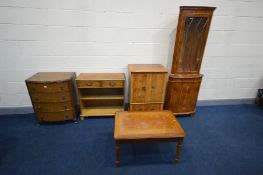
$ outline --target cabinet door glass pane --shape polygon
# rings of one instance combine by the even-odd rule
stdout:
[[[186,17],[185,24],[184,32],[183,35],[184,37],[182,41],[182,45],[178,67],[179,72],[194,72],[199,71],[201,61],[202,54],[204,50],[204,44],[206,36],[206,33],[208,25],[208,18],[206,17]]]

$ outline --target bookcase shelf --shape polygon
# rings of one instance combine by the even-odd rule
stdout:
[[[80,115],[82,121],[85,117],[94,116],[114,116],[115,112],[124,110],[124,98],[125,76],[123,73],[111,73],[107,74],[103,73],[82,73],[77,77],[78,95],[79,95],[80,109],[81,114]]]

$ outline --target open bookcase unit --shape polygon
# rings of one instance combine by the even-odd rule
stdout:
[[[125,75],[121,73],[112,73],[108,74],[98,73],[86,73],[84,74],[80,74],[77,78],[78,92],[79,96],[79,100],[81,112],[80,117],[82,121],[84,117],[95,116],[114,116],[115,112],[124,110],[124,95],[125,79]]]

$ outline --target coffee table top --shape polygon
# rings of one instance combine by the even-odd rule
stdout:
[[[176,138],[185,137],[185,133],[180,124],[172,113],[171,111],[161,111],[133,112],[124,111],[120,112],[116,112],[115,116],[115,120],[114,139],[117,140],[121,140],[144,139],[150,139],[171,138]]]

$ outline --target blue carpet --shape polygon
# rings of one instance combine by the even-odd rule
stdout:
[[[175,164],[171,161],[174,159],[176,144],[172,143],[127,144],[121,146],[121,168],[115,168],[115,148],[113,138],[113,118],[89,118],[76,124],[70,122],[57,124],[46,124],[38,126],[34,124],[35,120],[33,114],[22,115],[0,116],[0,175],[55,175],[59,174],[64,175],[95,175],[104,174],[111,175],[115,174],[130,175],[138,175],[136,174],[151,175],[202,175],[206,174],[211,175],[263,175],[263,110],[259,109],[253,105],[234,105],[230,106],[198,107],[197,112],[194,118],[184,117],[178,118],[187,134],[183,146],[179,162]]]

